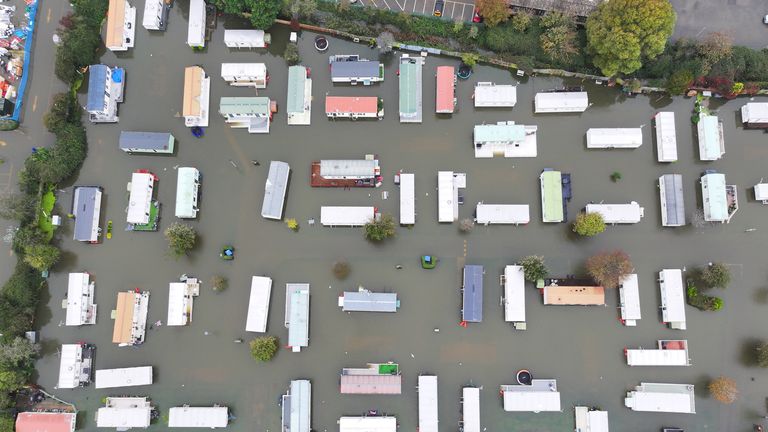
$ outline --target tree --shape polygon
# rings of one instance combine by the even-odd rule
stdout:
[[[587,259],[585,266],[588,274],[599,284],[607,288],[614,288],[618,286],[627,274],[633,272],[633,266],[627,254],[619,249],[611,252],[597,254]]]
[[[15,432],[15,423],[14,418],[8,414],[2,413],[4,414],[0,414],[0,432]],[[1,407],[4,408],[11,408],[9,407]],[[6,399],[10,399],[7,396]]]
[[[576,43],[576,33],[571,26],[557,26],[545,31],[540,37],[540,45],[542,50],[553,60],[567,63],[579,52]]]
[[[545,264],[543,256],[528,256],[520,260],[517,264],[523,267],[525,280],[535,283],[540,279],[544,279],[548,274],[548,270]]]
[[[21,337],[15,337],[12,341],[4,343],[0,343],[0,366],[4,369],[16,369],[31,372],[34,368],[34,359],[40,354],[40,345],[31,343],[28,339]]]
[[[37,197],[26,194],[9,194],[0,198],[0,218],[14,220],[24,223],[32,220],[35,218],[37,209]]]
[[[733,38],[725,33],[718,32],[711,33],[697,44],[697,51],[702,59],[702,74],[706,75],[714,64],[731,55],[733,47]]]
[[[580,212],[577,217],[576,220],[573,224],[572,230],[579,235],[589,237],[599,234],[605,231],[606,227],[603,217],[600,213],[590,213]]]
[[[473,68],[477,63],[479,59],[479,55],[472,53],[464,53],[461,55],[462,63],[471,68]]]
[[[394,236],[396,234],[394,218],[388,214],[384,214],[377,220],[372,220],[364,226],[364,232],[365,238],[371,241],[378,242]]]
[[[729,268],[724,263],[712,263],[701,270],[700,277],[702,281],[707,288],[726,288],[730,282],[731,276]]]
[[[475,25],[471,25],[473,26],[470,26],[468,35],[470,39],[474,40],[478,37],[479,33],[479,28]]]
[[[197,238],[197,234],[194,228],[189,225],[178,223],[173,224],[165,230],[165,236],[169,244],[171,254],[175,257],[179,257],[187,254],[190,250],[194,248]]]
[[[523,33],[529,29],[532,19],[531,14],[522,11],[515,14],[511,16],[511,25],[514,30],[520,33]]]
[[[471,219],[467,218],[460,220],[459,227],[459,231],[463,233],[470,233],[474,226],[474,221]]]
[[[735,381],[727,377],[721,376],[711,381],[708,386],[708,389],[712,397],[719,402],[725,404],[731,404],[738,398],[738,390]]]
[[[299,230],[299,225],[296,219],[294,218],[289,218],[285,220],[285,222],[286,226],[293,231],[296,232]]]
[[[15,309],[30,316],[34,316],[36,307],[38,303],[41,289],[44,280],[38,271],[22,261],[18,261],[13,273],[0,290],[2,294],[2,302],[7,302]],[[0,325],[0,333],[7,334],[4,327]]]
[[[24,372],[8,369],[0,370],[0,392],[4,392],[9,393],[17,391],[24,387],[28,378],[28,374]]]
[[[505,21],[509,18],[510,12],[508,4],[505,0],[477,0],[475,6],[477,11],[484,19],[485,24],[490,27],[494,27],[500,23]]]
[[[228,284],[228,280],[226,277],[219,275],[214,275],[210,281],[211,287],[214,292],[222,292],[227,288]]]
[[[381,55],[382,54],[388,54],[392,52],[393,45],[395,41],[394,35],[390,32],[386,32],[379,33],[379,35],[376,39],[376,45]]]
[[[290,67],[297,64],[301,61],[300,56],[298,49],[297,44],[289,42],[286,46],[284,51],[283,56],[286,62]]]
[[[274,336],[264,336],[258,337],[250,341],[250,348],[252,357],[256,360],[262,362],[270,361],[274,357],[278,350],[279,344],[278,338]]]
[[[250,9],[250,21],[252,26],[257,29],[265,30],[272,26],[280,11],[280,0],[245,0]]]
[[[765,342],[756,347],[756,353],[757,363],[759,367],[768,368],[768,343]]]
[[[666,88],[669,93],[673,95],[681,95],[686,92],[693,81],[694,77],[690,70],[686,69],[681,69],[672,73],[667,79],[666,84]]]
[[[54,95],[51,107],[48,112],[44,115],[43,120],[44,124],[50,133],[56,133],[63,128],[63,126],[69,123],[80,124],[82,110],[75,96],[70,92],[65,92]]]
[[[668,0],[612,0],[603,3],[588,17],[586,28],[588,48],[593,57],[593,63],[607,76],[613,76],[621,73],[628,74],[640,69],[644,60],[653,60],[663,52],[667,39],[671,36],[675,21],[675,12]]]
[[[73,28],[64,32],[62,36],[62,40],[56,51],[55,72],[56,76],[64,82],[71,84],[82,76],[80,70],[88,65],[96,63],[98,59],[97,52],[101,45],[101,40],[98,26],[95,28],[82,21],[78,21]]]
[[[24,254],[24,262],[37,270],[44,271],[49,269],[58,262],[61,256],[61,252],[56,246],[45,244],[35,244],[27,247]]]
[[[339,280],[343,280],[347,278],[351,271],[351,267],[349,263],[345,260],[341,260],[333,263],[332,270],[333,275]]]
[[[560,27],[571,27],[574,25],[574,21],[573,16],[565,12],[556,10],[552,10],[545,13],[541,18],[540,22],[540,26],[545,29]]]

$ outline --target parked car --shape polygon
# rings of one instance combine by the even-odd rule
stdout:
[[[766,24],[768,24],[768,15],[765,15],[763,19],[763,23]]]
[[[475,9],[472,20],[473,23],[481,23],[483,22],[483,18],[476,9]]]
[[[441,17],[443,12],[444,6],[444,0],[436,0],[434,7],[433,14],[433,15],[437,17]]]

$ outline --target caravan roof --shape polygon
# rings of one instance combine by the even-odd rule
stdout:
[[[560,171],[553,171],[543,171],[540,177],[542,200],[542,206],[543,222],[562,222],[564,219],[563,200],[562,181],[562,175]]]
[[[610,224],[630,224],[639,223],[644,215],[644,208],[640,206],[637,202],[633,201],[627,204],[587,204],[586,209],[586,214],[597,213],[601,214],[605,223]]]
[[[205,43],[205,32],[206,10],[205,0],[190,0],[189,4],[188,21],[188,29],[187,44],[192,47],[202,47]]]
[[[399,305],[396,293],[372,292],[365,290],[350,292],[344,292],[341,300],[342,310],[348,312],[396,312]]]
[[[400,225],[411,225],[415,224],[415,175],[412,173],[400,173]]]
[[[363,226],[367,223],[375,220],[375,208],[371,206],[321,206],[321,224],[324,226],[329,226],[350,227]]]
[[[78,387],[83,381],[83,376],[90,376],[90,367],[87,371],[83,369],[82,358],[82,346],[79,344],[62,344],[60,355],[60,367],[57,387],[61,389],[69,389]]]
[[[119,148],[126,152],[159,153],[173,153],[174,136],[169,133],[155,132],[125,131],[121,131],[119,138]]]
[[[516,85],[498,85],[491,82],[478,82],[475,87],[474,98],[474,107],[515,107],[517,98]]]
[[[503,407],[504,411],[513,412],[532,412],[536,413],[544,411],[560,411],[561,406],[560,399],[560,394],[557,390],[557,382],[553,379],[533,379],[531,385],[502,385],[501,390],[503,397]]]
[[[177,171],[177,182],[176,201],[175,216],[181,218],[196,218],[198,211],[197,205],[198,203],[198,197],[200,174],[198,169],[191,167],[179,167]]]
[[[464,387],[462,390],[462,423],[464,432],[481,432],[480,421],[480,389],[476,387]]]
[[[389,416],[369,416],[365,417],[341,417],[338,422],[339,426],[339,432],[396,432],[397,426],[397,421],[395,417]]]
[[[311,384],[309,380],[291,380],[289,392],[282,397],[282,420],[283,432],[310,432],[311,428]]]
[[[272,279],[268,277],[258,276],[252,276],[250,296],[246,324],[246,331],[262,333],[266,331],[272,283]]]
[[[657,158],[659,162],[673,162],[677,161],[677,150],[676,133],[674,112],[660,112],[654,116],[656,131],[657,153]]]
[[[66,308],[66,319],[65,324],[68,326],[77,326],[87,324],[95,324],[96,318],[96,307],[93,303],[94,299],[94,287],[90,280],[90,274],[83,272],[78,273],[69,273],[68,278],[68,282]]]
[[[642,144],[642,128],[589,128],[586,133],[587,141],[587,148],[639,148]]]
[[[483,282],[484,270],[482,265],[465,265],[463,272],[463,282],[462,289],[463,295],[462,316],[462,320],[466,322],[481,322],[483,315]]]
[[[228,408],[219,406],[207,407],[191,407],[186,405],[181,407],[173,407],[169,409],[168,426],[170,428],[178,427],[193,428],[223,428],[227,426],[229,417]]]
[[[288,283],[286,286],[286,305],[285,324],[288,329],[288,346],[292,348],[295,353],[303,347],[308,346],[309,318],[310,309],[309,305],[310,299],[310,285],[307,283]]]
[[[505,266],[504,275],[504,318],[506,322],[526,322],[525,288],[524,271],[522,266],[516,265]]]
[[[664,226],[682,226],[686,224],[682,174],[665,174],[659,178],[662,224]]]
[[[90,186],[77,186],[74,191],[73,207],[72,212],[75,218],[74,235],[74,240],[80,241],[93,242],[97,242],[100,232],[99,224],[101,205],[102,191],[100,187]]]
[[[155,178],[153,174],[144,172],[134,172],[132,175],[127,218],[127,223],[146,224],[149,222],[150,214],[150,208],[152,204],[153,191]]]
[[[625,276],[620,285],[620,301],[621,317],[627,326],[636,326],[636,320],[641,319],[641,313],[639,295],[639,287],[637,274],[633,273]]]
[[[682,271],[679,269],[663,269],[659,274],[662,310],[662,317],[664,322],[669,324],[674,328],[685,329],[686,325],[685,302],[685,297],[683,284]]]
[[[150,385],[153,383],[153,370],[152,366],[143,366],[141,367],[135,367],[111,369],[106,369],[96,370],[95,375],[95,389],[109,388]]]
[[[678,413],[695,413],[695,403],[694,386],[686,384],[650,383],[642,383],[632,391],[629,391],[625,400],[625,406],[635,411]]]
[[[455,108],[455,82],[456,78],[454,66],[438,66],[436,70],[436,113],[453,113]]]
[[[587,92],[544,92],[535,94],[535,113],[549,113],[572,112],[582,112],[586,110],[589,105]]]
[[[476,209],[476,220],[478,224],[527,224],[530,220],[529,205],[499,204],[490,204],[478,203]]]
[[[268,176],[265,183],[265,192],[262,207],[261,214],[263,218],[279,220],[282,219],[286,192],[287,190],[290,172],[290,167],[288,163],[280,161],[271,161]]]
[[[422,375],[418,377],[418,432],[438,432],[438,381],[437,376],[431,375]]]

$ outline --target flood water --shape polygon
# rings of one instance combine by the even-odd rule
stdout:
[[[424,123],[404,126],[397,121],[397,56],[386,61],[385,83],[368,87],[331,86],[327,55],[357,53],[373,59],[378,53],[363,46],[332,39],[328,53],[318,54],[312,45],[314,35],[304,32],[299,42],[303,64],[312,68],[314,102],[311,126],[287,126],[285,117],[287,69],[281,53],[288,31],[274,28],[271,52],[226,49],[221,20],[205,53],[195,53],[186,46],[186,5],[176,2],[166,33],[136,32],[136,46],[126,55],[104,54],[102,62],[127,68],[126,100],[120,107],[120,124],[88,126],[90,151],[76,184],[103,186],[102,225],[114,220],[114,237],[96,246],[72,242],[70,226],[60,235],[67,257],[50,278],[50,297],[40,317],[47,355],[38,362],[39,384],[82,410],[78,425],[94,431],[94,414],[105,395],[148,395],[164,414],[171,406],[226,404],[238,418],[229,425],[231,431],[280,430],[280,411],[276,403],[291,379],[310,378],[313,387],[312,426],[316,431],[334,431],[340,415],[360,415],[371,409],[397,416],[402,432],[417,428],[417,375],[438,374],[441,430],[457,430],[462,385],[480,385],[482,425],[489,431],[572,431],[574,405],[583,404],[608,410],[612,431],[658,431],[663,426],[677,426],[689,431],[747,431],[766,411],[768,373],[750,365],[748,347],[767,336],[768,274],[764,252],[768,234],[768,209],[755,202],[750,188],[768,174],[768,134],[741,129],[737,111],[744,98],[718,107],[725,126],[726,156],[721,162],[700,163],[690,118],[693,100],[640,97],[626,100],[617,91],[586,83],[592,105],[583,115],[532,115],[533,93],[563,85],[560,79],[530,78],[519,84],[516,108],[475,111],[470,98],[476,81],[514,82],[508,71],[478,66],[471,78],[458,84],[459,112],[451,117],[434,117],[434,69],[456,61],[429,56],[424,67]],[[607,292],[608,307],[543,307],[540,294],[531,286],[527,291],[528,331],[516,331],[503,321],[498,278],[505,266],[530,254],[544,255],[553,275],[578,274],[590,253],[618,248],[629,252],[639,276],[643,318],[634,329],[618,322],[618,291]],[[148,169],[159,176],[158,197],[163,206],[160,230],[173,223],[177,166],[196,166],[204,174],[199,218],[191,223],[200,233],[199,245],[188,258],[171,259],[162,233],[125,233],[126,185],[133,170]],[[274,279],[268,333],[287,341],[283,320],[286,282],[311,283],[310,345],[297,354],[283,348],[272,362],[258,365],[236,338],[251,339],[244,330],[251,275],[268,275]],[[148,322],[166,321],[168,285],[185,272],[207,282],[215,273],[229,277],[229,289],[216,295],[206,283],[196,301],[191,326],[148,330],[144,345],[120,349],[110,341],[117,292],[139,287],[151,292]],[[640,202],[646,215],[638,225],[610,227],[594,240],[575,239],[566,224],[542,224],[538,175],[547,166],[573,174],[572,216],[589,202]],[[663,268],[691,268],[711,261],[728,262],[734,275],[721,312],[707,313],[687,307],[687,331],[670,330],[661,323],[656,273]],[[726,173],[728,184],[737,184],[741,208],[729,225],[662,229],[656,178],[666,173],[683,174],[687,214],[701,206],[698,178],[705,168]],[[413,228],[398,228],[397,237],[378,246],[364,241],[361,230],[307,225],[307,219],[319,219],[321,205],[373,205],[397,216],[399,193],[391,178],[400,169],[416,173],[417,223]],[[221,62],[266,62],[272,82],[257,94],[277,100],[280,109],[268,135],[250,135],[243,129],[231,129],[216,112],[220,96],[255,96],[254,89],[229,87],[219,76]],[[438,169],[467,173],[466,205],[460,207],[460,218],[471,217],[476,202],[530,204],[532,222],[526,226],[478,227],[462,236],[456,224],[437,224],[436,180]],[[55,390],[60,359],[54,354],[60,343],[97,343],[96,369],[149,365],[155,367],[155,385],[135,388]],[[474,159],[471,140],[473,125],[505,120],[538,125],[538,157],[533,159]],[[309,172],[312,160],[361,158],[370,153],[379,155],[385,180],[381,189],[310,189]],[[515,372],[524,367],[540,378],[556,378],[562,397],[562,413],[518,414],[503,412],[498,385],[514,383]],[[696,415],[636,413],[622,406],[625,392],[642,381],[696,384]],[[346,396],[338,394],[339,369],[386,361],[399,362],[405,378],[402,396]],[[181,111],[184,66],[200,64],[211,77],[210,125],[203,139],[194,139],[177,114]],[[77,328],[61,327],[67,272],[88,271],[96,280],[97,325]],[[284,214],[301,222],[299,233],[259,216],[269,160],[287,161],[293,170]],[[652,347],[658,339],[688,338],[693,367],[628,368],[622,350],[626,347]],[[327,121],[323,110],[325,94],[382,96],[386,119],[367,122]],[[484,322],[460,328],[460,269],[464,263],[485,265]],[[396,314],[345,314],[337,305],[338,294],[359,287],[397,292],[403,305]],[[120,130],[169,131],[178,138],[174,157],[126,155],[117,148]],[[585,150],[587,127],[643,127],[644,145],[637,150]],[[651,117],[662,108],[676,112],[679,163],[657,164]],[[705,395],[708,378],[729,375],[737,381],[741,396],[735,404],[723,407]],[[342,257],[351,263],[352,273],[343,283],[332,278],[331,264]],[[237,259],[227,263],[217,257],[222,244],[235,244]],[[418,265],[422,253],[440,257],[438,268],[426,271]],[[58,198],[68,213],[72,188]],[[624,175],[620,183],[609,180],[615,170]],[[149,430],[165,430],[162,420]]]

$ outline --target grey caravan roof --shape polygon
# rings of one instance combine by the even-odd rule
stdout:
[[[666,207],[667,224],[685,224],[685,211],[682,175],[678,174],[667,174],[663,176],[664,180]]]
[[[482,322],[483,300],[483,267],[479,265],[464,265],[463,284],[463,297],[462,320],[468,322]]]
[[[151,132],[142,132],[122,131],[119,138],[119,148],[124,151],[128,151],[132,149],[140,149],[148,151],[167,151],[168,149],[169,138],[171,134],[167,133]]]
[[[283,214],[284,200],[289,178],[290,168],[288,163],[280,161],[271,161],[268,176],[265,186],[265,193],[261,213],[263,217],[277,219],[281,219]]]
[[[344,292],[344,296],[343,311],[374,312],[396,312],[397,308],[397,293],[377,293],[376,292]]]
[[[72,213],[75,217],[74,240],[81,241],[92,241],[91,235],[93,229],[94,219],[98,221],[98,217],[95,218],[96,207],[95,205],[97,197],[101,192],[101,188],[94,186],[75,187]]]
[[[331,74],[332,78],[379,78],[379,62],[375,61],[336,61],[331,63]]]

